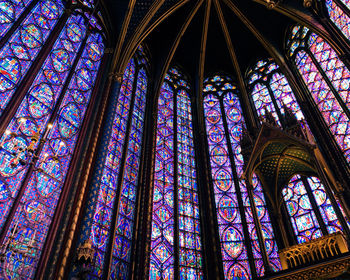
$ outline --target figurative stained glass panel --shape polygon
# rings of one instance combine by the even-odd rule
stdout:
[[[316,104],[330,130],[348,162],[350,163],[350,122],[345,111],[349,109],[350,96],[347,89],[349,86],[349,71],[344,65],[335,52],[322,38],[311,32],[305,27],[295,26],[292,31],[291,39],[287,42],[289,56],[294,56],[294,61]],[[296,53],[297,47],[302,47]]]
[[[317,177],[308,177],[307,181],[311,189],[316,202],[320,210],[320,212],[327,228],[328,232],[329,233],[333,233],[338,231],[342,231],[342,226],[341,226],[337,216],[329,198],[326,192],[326,191],[325,187]]]
[[[46,140],[39,154],[39,158],[33,172],[31,173],[10,228],[17,226],[17,230],[14,234],[10,229],[5,238],[10,242],[16,242],[16,246],[24,249],[31,245],[29,254],[15,252],[11,250],[7,253],[4,266],[6,275],[11,279],[21,277],[32,280],[56,208],[74,152],[86,111],[90,101],[104,48],[101,35],[92,33],[88,38],[68,86],[58,107],[58,114],[54,117],[52,129],[48,133]],[[78,16],[73,16],[73,22],[69,21],[66,34],[74,43],[83,40],[84,30],[84,24]],[[51,59],[56,70],[61,73],[69,69],[69,58],[61,60],[51,54]],[[10,241],[10,236],[14,236],[14,241]],[[79,43],[75,51],[79,50]]]
[[[237,276],[241,279],[250,279],[252,273],[249,263],[243,226],[250,233],[249,237],[250,247],[253,252],[256,272],[257,276],[263,276],[265,272],[261,254],[261,250],[257,235],[256,228],[245,182],[239,178],[243,175],[243,158],[241,152],[240,141],[244,127],[244,122],[238,96],[238,91],[228,78],[220,76],[216,76],[207,80],[204,89],[204,108],[210,156],[211,170],[214,186],[219,231],[221,242],[225,279],[232,279]],[[261,221],[266,250],[271,264],[274,270],[282,269],[277,254],[277,246],[274,237],[261,186],[254,176],[254,195],[257,213]],[[242,199],[241,203],[244,208],[244,213],[240,212],[238,199]],[[232,150],[233,162],[230,161],[229,146]],[[252,80],[260,78],[258,73]],[[230,139],[226,139],[226,130]]]
[[[13,34],[0,51],[0,115],[2,115],[3,111],[20,83],[29,69],[58,20],[62,14],[64,9],[63,5],[61,1],[41,0],[38,3],[28,15]],[[3,2],[2,0],[0,3],[0,7]]]
[[[3,37],[9,30],[18,19],[21,15],[25,9],[32,1],[33,0],[4,0],[0,1],[0,41]]]
[[[242,131],[245,126],[241,108],[238,96],[232,92],[228,92],[223,96],[223,101],[227,124],[234,158],[236,173],[239,179],[242,177],[244,169],[244,161],[241,152],[240,140],[242,135]],[[253,193],[256,209],[261,226],[263,235],[265,240],[265,246],[272,268],[276,271],[281,269],[281,265],[278,256],[278,250],[269,216],[267,212],[265,199],[260,182],[256,176],[254,176],[253,183],[254,192]],[[255,259],[255,264],[258,276],[263,276],[265,272],[261,254],[261,245],[258,240],[256,225],[255,225],[252,213],[251,205],[245,181],[242,179],[239,184],[245,210],[247,226],[250,233],[250,238],[253,250],[253,254]]]
[[[318,238],[322,236],[322,234],[319,223],[317,219],[306,190],[303,181],[299,175],[295,175],[290,181],[286,187],[282,191],[283,198],[286,204],[286,208],[291,220],[294,231],[298,241],[298,243],[302,243]]]
[[[271,59],[266,59],[258,62],[248,73],[248,81],[251,86],[252,97],[259,117],[263,117],[265,106],[271,112],[278,122],[277,111],[282,115],[285,113],[285,107],[291,110],[298,120],[304,120],[303,114],[290,87],[286,78],[280,71],[278,65]],[[276,104],[278,108],[274,108]]]
[[[2,214],[0,217],[0,226],[2,227],[14,199],[17,195],[22,182],[28,170],[28,165],[22,164],[20,161],[31,160],[30,154],[26,153],[25,149],[31,142],[35,151],[40,142],[33,142],[33,136],[38,136],[38,140],[42,139],[43,134],[46,128],[62,90],[67,77],[82,41],[85,33],[85,28],[83,18],[78,15],[76,16],[71,16],[59,37],[32,85],[7,128],[13,134],[4,134],[0,140],[3,144],[0,153],[0,172],[2,184],[6,185],[8,192],[8,196],[6,200],[1,203]]]
[[[122,185],[121,186],[121,195],[116,227],[116,235],[113,248],[110,280],[117,279],[124,280],[128,279],[128,272],[130,260],[134,221],[137,193],[141,155],[145,109],[146,103],[147,77],[144,67],[138,72],[133,114],[132,117],[131,129],[129,139],[126,145],[127,152]]]
[[[200,233],[200,227],[199,206],[197,180],[194,150],[191,106],[191,102],[188,94],[185,89],[180,89],[177,95],[177,145],[178,151],[177,155],[178,161],[178,196],[179,234],[179,246],[180,250],[179,255],[180,275],[180,279],[202,279],[203,275],[202,266],[202,256],[201,251],[202,249]]]
[[[172,68],[168,73],[162,86],[158,102],[157,132],[153,200],[151,248],[149,279],[174,279],[174,258],[179,257],[179,271],[180,279],[203,279],[202,262],[202,252],[198,198],[193,140],[191,105],[188,93],[189,89],[188,83],[177,69]],[[180,251],[174,252],[174,242],[178,242]],[[177,196],[178,209],[175,209],[174,196]],[[176,230],[178,233],[178,240],[174,240]],[[175,229],[175,217],[179,223]],[[173,166],[177,157],[177,166]],[[178,176],[174,177],[175,169]]]
[[[174,185],[174,91],[168,83],[164,81],[158,101],[158,111],[157,126],[154,182],[152,220],[151,249],[149,279],[174,279]]]
[[[326,0],[325,2],[330,18],[343,34],[349,39],[350,39],[350,19],[348,15],[341,9],[339,5],[338,6],[334,0]],[[341,1],[349,8],[350,8],[349,1],[345,0]]]
[[[268,112],[265,111],[271,112],[277,123],[280,124],[280,121],[270,95],[269,92],[268,88],[264,84],[258,83],[254,85],[252,92],[252,96],[258,115],[262,117]]]
[[[119,169],[126,133],[126,127],[130,112],[129,111],[135,72],[135,60],[131,59],[125,70],[117,104],[111,135],[108,147],[108,153],[105,160],[102,178],[100,182],[100,189],[94,214],[90,237],[95,251],[93,268],[90,277],[102,277],[103,271],[104,258],[110,230],[110,221],[112,217],[113,208],[115,203],[116,197]]]
[[[209,94],[204,97],[204,109],[209,148],[211,169],[214,186],[215,197],[220,238],[225,279],[232,279],[235,277],[241,277],[241,279],[249,279],[251,275],[246,247],[244,241],[243,227],[236,193],[232,171],[231,163],[229,159],[227,142],[224,131],[223,120],[219,98],[213,94]],[[204,90],[208,90],[207,86]]]
[[[350,162],[350,123],[346,114],[331,90],[325,79],[319,71],[309,55],[304,51],[299,51],[296,56],[295,60],[297,67],[309,89],[323,117],[331,132],[334,136],[336,141],[344,153],[345,158]]]

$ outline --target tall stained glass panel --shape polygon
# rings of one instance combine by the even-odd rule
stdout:
[[[95,251],[93,267],[88,279],[100,279],[109,270],[110,279],[128,279],[128,275],[133,234],[135,209],[138,190],[138,182],[142,147],[147,87],[146,59],[140,47],[128,64],[124,72],[123,79],[115,109],[112,130],[109,137],[108,150],[104,163],[102,177],[98,184],[99,193],[94,210],[90,236]],[[107,269],[105,261],[111,257],[107,255],[108,247],[113,245],[112,262]],[[115,228],[110,227],[115,213],[117,212]]]
[[[168,73],[162,86],[158,102],[158,109],[155,166],[153,200],[151,248],[149,279],[174,279],[175,269],[175,258],[179,259],[179,271],[180,279],[203,279],[202,262],[202,252],[197,183],[193,141],[191,103],[189,95],[189,87],[183,76],[177,69],[173,68]],[[174,241],[178,244],[179,251],[175,252]],[[174,239],[178,235],[178,240]]]
[[[323,118],[339,147],[343,152],[346,159],[350,164],[350,121],[348,117],[350,105],[350,95],[348,90],[350,82],[350,74],[348,69],[339,58],[333,49],[322,38],[305,27],[295,26],[287,43],[289,55],[295,63],[297,68],[309,90],[311,95],[323,117]]]
[[[230,279],[238,278],[243,279],[251,279],[252,275],[263,276],[265,271],[262,259],[260,246],[256,232],[258,222],[254,220],[245,181],[241,179],[244,164],[241,152],[240,141],[245,124],[243,118],[238,95],[238,91],[229,78],[221,76],[216,76],[206,80],[204,90],[204,111],[208,138],[211,172],[213,181],[222,254],[225,278]],[[275,270],[282,269],[277,254],[277,247],[265,203],[265,199],[260,184],[254,178],[254,196],[258,214],[262,225],[262,233],[265,238],[265,245],[271,267]],[[243,213],[240,209],[244,209]]]
[[[0,277],[6,279],[32,279],[35,273],[65,182],[80,134],[82,125],[92,96],[104,49],[103,36],[91,29],[90,34],[86,33],[88,22],[81,13],[76,12],[69,17],[59,32],[52,48],[48,49],[47,56],[42,58],[43,63],[23,99],[20,103],[1,138],[0,153],[0,181],[2,192],[0,203],[1,213],[0,223],[5,251],[4,259],[0,266]],[[25,74],[62,14],[64,7],[61,1],[42,0],[37,2],[0,52],[3,62],[10,57],[16,61],[0,64],[2,70],[0,82],[4,87],[0,95],[4,102],[0,104],[4,107],[16,90],[16,84]],[[18,70],[18,79],[14,81],[4,68],[11,65]]]

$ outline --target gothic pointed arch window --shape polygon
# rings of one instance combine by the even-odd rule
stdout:
[[[149,279],[173,279],[174,275],[179,275],[180,279],[203,279],[201,231],[196,166],[194,151],[191,98],[191,89],[184,75],[176,68],[171,68],[166,75],[158,99],[158,108],[157,129],[153,189],[152,229]],[[179,270],[177,271],[174,263],[178,263]]]
[[[346,38],[350,40],[350,16],[349,18],[350,12],[350,1],[348,0],[326,0],[325,3],[329,16],[331,20],[344,35]]]
[[[236,277],[242,279],[248,279],[265,274],[265,267],[270,266],[275,272],[281,269],[277,251],[277,246],[269,215],[267,211],[265,199],[261,185],[258,179],[254,175],[252,196],[249,195],[245,180],[242,179],[244,165],[240,142],[245,125],[239,97],[239,90],[228,76],[216,76],[206,79],[204,86],[204,110],[212,178],[216,204],[217,218],[225,279],[232,279]],[[262,245],[265,249],[269,264],[263,263]],[[264,243],[259,242],[257,230],[262,232]],[[260,222],[255,219],[252,211],[255,211]],[[253,205],[250,197],[255,197]]]
[[[142,47],[139,47],[135,55],[129,62],[124,72],[123,79],[116,103],[112,128],[108,141],[107,152],[102,169],[102,176],[94,188],[97,194],[93,196],[94,204],[92,214],[92,221],[88,235],[95,250],[93,265],[90,275],[90,279],[100,279],[105,275],[109,275],[110,279],[128,279],[135,217],[136,202],[139,190],[139,178],[143,137],[148,78],[148,64]],[[113,248],[110,252],[107,248]]]
[[[311,177],[295,175],[283,190],[282,195],[285,202],[285,209],[289,216],[298,243],[306,242],[324,235],[325,234],[343,230],[325,187],[317,177]],[[286,118],[286,110],[290,110],[294,117],[301,122],[305,129],[309,129],[300,107],[292,90],[285,76],[280,70],[278,65],[271,59],[265,59],[257,62],[248,72],[247,77],[250,91],[257,114],[260,118],[264,116],[266,110],[272,113],[280,127],[288,128],[288,121]],[[337,202],[336,207],[340,207]]]
[[[348,90],[350,83],[350,74],[349,70],[340,59],[337,54],[325,40],[305,27],[297,25],[293,28],[287,42],[287,54],[295,65],[311,94],[312,98],[323,117],[325,122],[348,163],[350,164],[350,95]]]
[[[97,92],[95,86],[105,46],[104,34],[90,23],[92,18],[99,22],[91,12],[80,7],[76,10],[73,5],[70,13],[65,13],[65,1],[39,0],[41,1],[2,1],[0,5],[1,26],[0,51],[0,116],[1,120],[0,149],[0,207],[1,213],[0,224],[3,261],[0,265],[0,277],[5,279],[34,278],[57,207],[63,193],[66,189],[66,178],[71,169],[71,163],[83,131],[84,121],[89,120],[87,116]]]

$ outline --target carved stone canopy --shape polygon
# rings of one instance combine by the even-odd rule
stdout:
[[[283,131],[279,127],[274,127],[266,123],[263,123],[250,156],[243,176],[250,182],[252,182],[253,173],[257,174],[263,185],[267,196],[273,205],[278,209],[282,190],[284,187],[295,174],[312,175],[317,174],[315,162],[315,158],[313,152],[315,146],[300,138]]]

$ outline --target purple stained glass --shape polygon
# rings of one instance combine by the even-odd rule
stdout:
[[[38,150],[39,154],[34,170],[29,175],[27,184],[23,186],[24,192],[18,207],[15,211],[15,216],[6,235],[5,242],[13,243],[16,239],[16,246],[24,248],[30,245],[32,249],[26,254],[9,250],[1,273],[8,279],[21,278],[32,279],[46,239],[48,232],[64,183],[79,135],[80,128],[84,118],[91,96],[104,48],[101,36],[97,34],[91,34],[88,38],[68,86],[66,92],[61,92],[70,70],[85,35],[86,28],[82,16],[75,15],[70,17],[43,66],[33,83],[25,99],[10,124],[9,128],[13,128],[18,122],[18,118],[26,120],[19,125],[19,136],[28,142],[33,132],[28,135],[29,128],[34,127],[34,132],[41,133],[40,138],[42,138],[48,120],[55,106],[59,106],[57,115],[54,119],[52,129],[46,132],[43,147]],[[16,182],[17,189],[24,175],[27,171],[27,167],[16,171],[9,179],[12,186]],[[56,105],[59,95],[62,95],[62,100]],[[14,226],[17,230],[13,231]]]
[[[189,87],[188,83],[176,68],[171,68],[165,78],[158,101],[158,109],[157,132],[153,200],[151,249],[149,280],[174,279],[174,262],[175,254],[178,254],[179,262],[179,273],[180,279],[203,279],[201,234],[200,229],[199,207],[197,182],[193,140],[191,103],[189,95]],[[178,230],[178,236],[179,252],[174,252],[174,230]],[[178,199],[178,209],[174,211],[174,194]],[[178,216],[178,229],[175,229],[174,217]],[[178,176],[176,182],[173,174],[176,167]],[[174,166],[174,157],[177,157],[178,166]],[[173,192],[177,186],[177,193]]]
[[[9,30],[18,19],[25,9],[32,1],[33,0],[1,0],[0,3],[0,41],[3,37]]]
[[[241,140],[242,131],[245,126],[244,120],[242,114],[242,110],[240,105],[238,96],[232,92],[227,92],[223,99],[224,108],[226,116],[226,120],[230,137],[231,145],[233,152],[236,171],[238,177],[241,178],[244,170],[244,161],[241,153],[240,138]],[[278,254],[278,250],[272,229],[272,227],[269,216],[267,212],[264,194],[263,193],[261,184],[256,175],[254,175],[253,184],[253,192],[257,214],[260,221],[262,233],[265,239],[265,246],[273,269],[277,271],[281,269]],[[254,258],[258,276],[263,276],[265,273],[261,254],[261,250],[257,235],[250,202],[245,181],[242,179],[239,183],[245,210],[247,224],[250,233],[250,238],[252,245]]]
[[[119,279],[124,280],[128,279],[128,273],[130,260],[133,231],[134,218],[136,203],[136,197],[138,189],[138,182],[141,154],[145,110],[147,86],[147,76],[144,68],[141,68],[138,75],[136,89],[133,113],[132,114],[132,121],[130,134],[128,143],[126,145],[127,152],[121,191],[120,203],[118,212],[116,236],[114,242],[111,268],[110,279]]]
[[[327,228],[328,232],[329,233],[333,233],[338,231],[342,231],[342,226],[341,226],[334,209],[328,196],[325,188],[321,182],[317,177],[311,177],[307,178],[308,185],[309,184],[313,194],[316,202],[320,210],[320,212]]]
[[[208,140],[211,166],[217,212],[218,212],[218,221],[225,279],[232,279],[229,277],[242,277],[242,279],[249,279],[251,274],[249,264],[246,246],[245,248],[243,229],[241,219],[241,214],[238,205],[237,197],[234,184],[231,165],[228,154],[228,148],[225,136],[219,98],[216,95],[208,93],[204,98],[204,110]]]
[[[19,84],[23,79],[28,70],[37,56],[43,45],[63,12],[64,7],[61,1],[41,0],[37,4],[20,25],[0,51],[0,114],[1,116],[6,106],[15,92]],[[0,8],[2,2],[0,0]],[[0,17],[1,15],[1,7],[0,9]],[[0,25],[1,23],[1,16],[0,18]]]
[[[342,150],[347,161],[350,162],[350,124],[349,120],[324,78],[318,70],[316,66],[313,62],[309,54],[304,51],[299,51],[296,56],[296,65],[310,91],[312,96],[316,103],[318,108],[322,114],[325,121],[339,146]]]
[[[299,175],[295,175],[290,181],[286,187],[282,191],[283,198],[286,204],[286,208],[291,220],[295,234],[297,237],[298,243],[302,243],[321,237],[322,233],[317,219],[313,209],[309,198],[303,182]]]
[[[108,152],[105,161],[102,178],[100,182],[100,189],[92,225],[90,237],[92,241],[93,247],[98,253],[96,256],[93,268],[91,274],[96,277],[102,277],[103,272],[104,258],[110,230],[110,222],[116,198],[119,169],[126,134],[126,129],[127,123],[130,113],[129,109],[131,100],[135,71],[135,60],[131,59],[124,73],[123,80],[119,94],[110,140],[109,139]],[[100,219],[101,207],[106,213],[104,219]]]
[[[28,169],[28,165],[18,164],[18,159],[24,161],[30,158],[29,154],[25,152],[25,147],[31,143],[32,137],[38,135],[40,140],[42,137],[59,96],[69,72],[72,63],[76,56],[76,51],[79,47],[82,41],[82,37],[85,32],[84,25],[78,26],[78,24],[83,23],[83,18],[79,16],[72,16],[68,21],[65,27],[62,31],[51,52],[19,107],[14,117],[6,128],[16,134],[4,134],[0,141],[4,143],[3,147],[0,151],[0,173],[2,177],[2,181],[8,186],[11,194],[6,201],[2,203],[1,208],[4,209],[4,214],[0,218],[1,228],[14,199],[17,195],[23,179]],[[81,32],[81,38],[77,41],[72,41],[67,32],[70,28],[75,28]],[[69,42],[72,48],[66,49],[65,47],[64,42]],[[39,141],[33,143],[35,149],[39,146]]]
[[[191,106],[190,98],[186,90],[183,89],[178,91],[177,98],[177,141],[178,173],[178,199],[179,207],[178,211],[179,219],[179,246],[180,250],[179,255],[180,275],[180,279],[203,279],[202,262],[200,228],[199,206],[194,149]],[[182,86],[186,86],[188,84],[180,81]]]
[[[206,80],[204,88],[205,95],[204,100],[204,108],[212,174],[218,218],[219,232],[222,245],[222,254],[225,279],[236,277],[240,279],[251,279],[247,249],[245,246],[243,229],[245,225],[250,233],[250,241],[255,263],[256,273],[260,277],[265,273],[261,254],[261,250],[256,231],[256,225],[254,221],[245,181],[240,179],[243,173],[244,164],[241,152],[240,141],[244,125],[244,121],[236,87],[232,84],[228,78],[220,76],[216,76]],[[277,245],[271,227],[262,188],[256,177],[254,177],[254,196],[258,214],[265,239],[265,245],[271,265],[275,271],[280,270],[281,267],[277,252]],[[239,209],[234,176],[237,176],[239,183],[238,187],[242,196],[246,225],[242,223],[242,214]],[[228,151],[229,147],[227,141],[230,141],[234,162],[230,162]],[[226,139],[224,123],[226,123],[230,139]],[[258,67],[264,67],[265,63],[261,63]],[[272,71],[275,69],[270,67],[268,71]]]
[[[325,2],[330,18],[343,34],[349,39],[350,39],[350,19],[348,15],[341,9],[339,5],[338,6],[334,0],[326,0]],[[343,3],[350,9],[350,5],[348,0],[342,0]]]
[[[307,27],[296,26],[293,30],[292,40],[288,42],[288,48],[291,55],[294,54],[292,50],[295,43],[298,46],[305,46],[310,51],[300,50],[295,54],[294,61],[315,102],[325,121],[330,131],[333,135],[341,150],[342,150],[347,161],[350,162],[350,122],[344,110],[348,110],[350,106],[350,96],[348,93],[350,74],[348,70],[331,47],[320,37],[314,33],[310,32]],[[339,94],[339,99],[342,99],[346,108],[342,107],[335,94]],[[320,72],[314,61],[317,61],[323,73]],[[334,88],[337,92],[332,92]],[[332,90],[329,84],[332,84]]]
[[[151,249],[149,279],[173,279],[174,275],[174,183],[174,124],[174,93],[172,87],[165,81],[162,86],[158,102],[158,110],[157,129],[155,162],[153,199],[152,220]]]
[[[258,114],[262,119],[265,114],[266,114],[266,111],[271,112],[277,123],[280,124],[280,121],[276,112],[276,110],[268,90],[267,86],[261,83],[258,83],[254,85],[252,92],[252,98]]]

